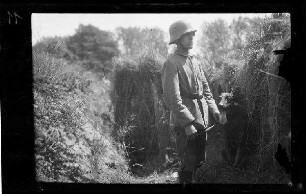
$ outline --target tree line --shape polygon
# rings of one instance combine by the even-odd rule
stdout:
[[[112,61],[115,58],[123,55],[134,56],[145,50],[153,50],[165,58],[168,53],[168,40],[165,39],[166,32],[159,28],[120,27],[116,28],[114,32],[106,31],[92,25],[86,25],[80,24],[72,36],[60,37],[46,37],[34,45],[34,49],[44,51],[53,54],[59,58],[64,58],[75,63],[79,63],[87,69],[105,76],[112,72],[114,68]],[[215,67],[219,67],[226,58],[242,59],[244,51],[248,43],[257,35],[256,31],[265,29],[258,29],[261,25],[257,25],[265,20],[262,18],[250,18],[241,16],[228,24],[222,19],[218,19],[212,22],[203,22],[202,28],[198,30],[199,41],[197,42],[200,56],[207,59]],[[288,16],[284,14],[273,14],[272,17],[276,19],[280,19]],[[284,31],[284,26],[279,26],[278,32]]]

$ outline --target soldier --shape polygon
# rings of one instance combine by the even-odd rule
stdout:
[[[171,25],[169,29],[170,37],[170,44],[176,44],[177,48],[175,52],[167,58],[166,62],[164,63],[161,71],[165,105],[170,109],[171,113],[170,123],[176,135],[176,140],[178,156],[181,164],[179,173],[179,179],[180,183],[192,183],[192,178],[196,169],[202,165],[205,160],[205,154],[206,135],[205,130],[208,126],[208,108],[210,108],[216,121],[220,122],[221,116],[216,104],[211,93],[202,67],[195,57],[190,55],[189,50],[193,48],[193,40],[196,32],[189,23],[179,20]]]

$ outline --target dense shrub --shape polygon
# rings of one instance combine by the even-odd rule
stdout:
[[[159,55],[151,51],[144,51],[138,55],[130,56],[132,55],[122,56],[115,61],[116,67],[112,81],[113,85],[112,90],[112,101],[114,105],[114,119],[117,125],[115,131],[120,139],[125,143],[132,164],[146,162],[150,158],[157,158],[161,163],[165,162],[167,151],[174,148],[173,138],[169,129],[169,111],[164,108],[162,97],[162,90],[160,72],[163,60]]]
[[[246,36],[246,44],[242,46],[238,56],[236,51],[229,52],[226,56],[212,62],[212,67],[206,67],[209,77],[210,85],[215,98],[221,89],[226,92],[230,92],[232,88],[239,87],[245,97],[246,106],[248,114],[247,142],[246,149],[250,155],[246,155],[248,168],[244,169],[236,169],[217,160],[202,167],[197,177],[198,181],[204,183],[287,183],[290,179],[290,174],[286,174],[284,169],[280,166],[276,160],[275,156],[279,143],[285,149],[289,157],[291,154],[291,141],[290,137],[291,125],[291,90],[290,85],[284,78],[277,76],[279,65],[282,59],[282,55],[275,55],[272,51],[284,49],[290,47],[290,20],[288,15],[282,14],[274,14],[265,18],[255,18],[249,21],[250,25],[250,29]],[[215,147],[214,140],[210,140],[210,147]],[[216,150],[217,154],[222,150]],[[217,63],[221,63],[218,65],[213,65]],[[233,70],[234,73],[229,73]]]
[[[108,100],[107,87],[107,81],[100,79],[93,74],[85,71],[80,67],[69,63],[65,60],[56,58],[52,55],[44,52],[33,53],[34,89],[34,102],[35,140],[37,181],[84,182],[122,183],[132,181],[128,172],[128,168],[125,157],[120,145],[110,136],[111,132],[109,121],[104,119],[103,115],[109,114],[110,101]]]
[[[43,52],[51,54],[55,57],[58,58],[62,58],[68,60],[76,60],[76,56],[69,50],[67,46],[67,42],[69,39],[69,37],[45,37],[40,41],[36,43],[33,47],[34,52]]]

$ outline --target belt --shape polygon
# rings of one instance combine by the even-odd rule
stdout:
[[[180,97],[191,99],[196,99],[201,113],[203,121],[204,121],[204,125],[208,125],[207,124],[204,118],[204,113],[203,106],[201,100],[203,97],[203,95],[197,93],[185,94],[184,93],[180,95],[182,96]]]
[[[181,93],[181,97],[191,99],[202,99],[203,97],[203,95],[196,93],[187,94]]]

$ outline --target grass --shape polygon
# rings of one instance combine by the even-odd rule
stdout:
[[[221,162],[213,164],[207,164],[202,166],[197,173],[197,183],[214,184],[288,184],[290,181],[290,175],[286,174],[283,168],[279,167],[268,169],[260,169],[259,164],[258,157],[256,156],[252,158],[254,162],[250,162],[247,168],[242,169],[240,168],[236,168],[231,165]]]
[[[157,170],[150,175],[146,177],[137,178],[135,179],[139,181],[139,183],[148,184],[178,184],[178,180],[174,173],[176,172],[171,169],[170,169],[158,174]]]

